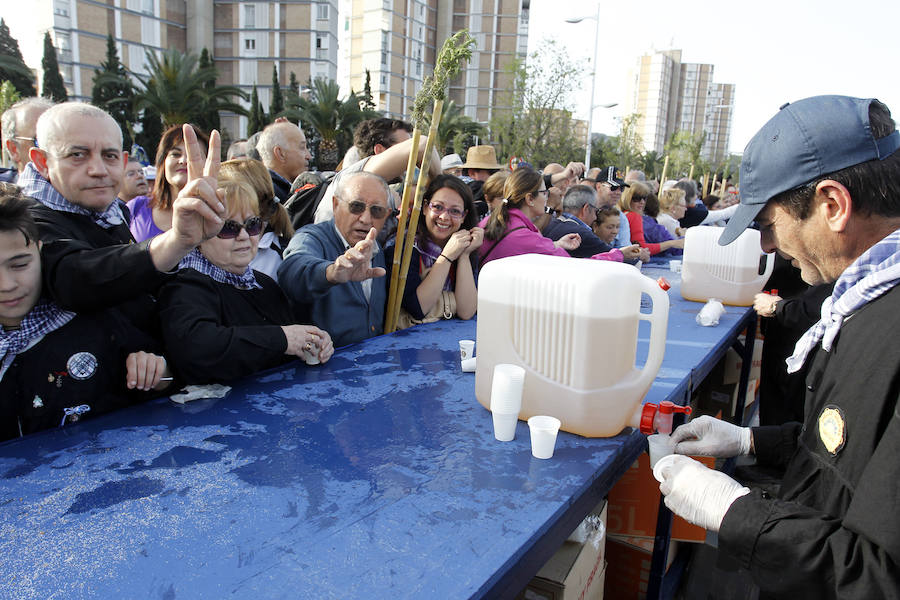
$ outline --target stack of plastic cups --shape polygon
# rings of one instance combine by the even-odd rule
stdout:
[[[515,437],[515,432],[519,413],[521,409],[522,395],[525,373],[524,369],[516,365],[508,364],[498,364],[494,367],[490,404],[493,420],[495,438],[499,441],[512,441]]]

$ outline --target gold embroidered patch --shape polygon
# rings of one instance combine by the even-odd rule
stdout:
[[[825,447],[832,455],[836,455],[843,447],[846,439],[845,422],[842,412],[837,406],[827,406],[823,410],[818,419],[818,425],[819,435]]]

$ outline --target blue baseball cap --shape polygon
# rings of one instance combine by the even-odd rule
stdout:
[[[815,180],[824,175],[861,163],[890,156],[900,147],[900,133],[896,130],[884,138],[875,139],[869,123],[869,106],[876,99],[863,99],[844,96],[830,95],[808,98],[787,104],[756,133],[744,150],[740,172],[740,205],[717,242],[723,246],[732,242],[748,227],[769,200],[779,194]]]

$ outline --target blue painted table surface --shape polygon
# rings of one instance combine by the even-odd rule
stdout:
[[[519,422],[514,442],[494,441],[490,414],[474,398],[474,374],[459,371],[458,339],[475,338],[475,323],[454,320],[417,327],[339,350],[329,363],[314,368],[295,363],[242,380],[224,397],[179,405],[163,399],[0,445],[0,556],[0,598],[424,598],[508,597],[516,594],[645,447],[644,437],[629,429],[612,439],[587,439],[561,431],[552,460],[531,457],[527,424]],[[730,309],[718,328],[701,328],[692,322],[701,304],[682,301],[673,286],[667,350],[663,367],[646,400],[680,399],[698,365],[728,344],[747,309]]]

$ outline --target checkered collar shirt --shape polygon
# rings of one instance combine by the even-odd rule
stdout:
[[[62,310],[55,303],[48,301],[40,301],[24,318],[18,328],[5,328],[0,325],[0,380],[17,355],[27,349],[46,335],[68,323],[74,317],[75,313]]]
[[[24,194],[35,199],[49,208],[58,211],[72,213],[90,217],[96,224],[105,229],[109,229],[125,222],[124,214],[119,200],[115,199],[105,211],[98,212],[71,203],[56,190],[49,181],[40,175],[33,164],[29,162],[19,177],[18,184],[22,189]]]

